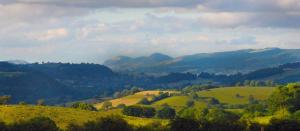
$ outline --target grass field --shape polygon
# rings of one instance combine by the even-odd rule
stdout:
[[[186,102],[191,98],[188,96],[173,96],[168,98],[167,98],[156,102],[152,104],[154,107],[158,107],[163,104],[167,104],[172,107],[173,107],[178,111],[186,106]],[[195,101],[195,107],[200,107],[198,108],[205,107],[206,105],[206,103],[197,101]]]
[[[27,120],[31,118],[39,116],[43,116],[48,117],[56,122],[56,123],[60,128],[65,129],[68,124],[71,123],[81,124],[85,122],[110,115],[121,115],[121,110],[112,110],[104,112],[86,111],[77,109],[60,107],[38,106],[34,106],[26,105],[28,106],[14,105],[10,105],[8,106],[0,106],[0,121],[3,121],[9,124],[15,122],[25,120]],[[145,125],[154,122],[160,122],[163,124],[167,124],[168,122],[169,121],[165,120],[150,118],[139,118],[135,117],[123,116],[124,118],[128,123],[136,126],[141,125]]]
[[[231,104],[247,104],[249,96],[251,95],[257,100],[263,100],[267,99],[269,95],[273,92],[275,88],[269,87],[226,87],[224,88],[217,88],[198,92],[198,95],[201,97],[213,97],[217,99],[222,103]],[[238,93],[240,97],[236,97],[236,96]]]
[[[77,109],[60,107],[38,106],[34,106],[28,105],[24,106],[20,105],[9,105],[7,106],[0,106],[0,121],[3,121],[7,123],[12,123],[18,121],[27,120],[34,117],[39,116],[45,116],[50,118],[55,121],[58,126],[63,129],[70,123],[81,124],[90,120],[94,120],[97,118],[106,116],[111,115],[120,115],[132,125],[145,125],[154,122],[159,122],[163,124],[167,124],[168,120],[157,119],[153,118],[139,118],[135,117],[123,116],[120,109],[114,109],[107,111],[101,111],[97,112],[93,111],[88,111]],[[219,100],[220,102],[230,104],[247,104],[249,95],[253,95],[255,99],[259,100],[263,100],[267,98],[275,88],[267,87],[227,87],[225,88],[221,88],[211,89],[206,91],[202,91],[198,92],[200,97],[213,97]],[[151,99],[155,95],[156,95],[161,91],[144,91],[132,95],[121,98],[111,100],[113,106],[123,103],[129,105],[137,104],[138,101],[145,97]],[[158,108],[162,105],[166,103],[174,108],[178,111],[186,106],[186,102],[190,99],[190,96],[173,96],[156,102],[151,105],[149,105]],[[205,100],[201,99],[194,102],[196,108],[201,108],[206,106]],[[261,123],[268,123],[271,117],[263,117],[259,118],[255,118],[254,121]],[[235,109],[234,112],[242,112],[242,109]],[[96,104],[99,109],[101,107],[102,103]],[[236,97],[236,93],[240,95],[240,97]]]
[[[158,95],[159,93],[160,92],[166,92],[175,93],[175,91],[142,91],[143,92],[139,92],[133,95],[126,96],[124,97],[111,100],[110,101],[114,107],[120,104],[124,104],[128,106],[131,105],[137,104],[142,98],[146,98],[150,100],[154,95]],[[103,103],[94,104],[96,105],[94,106],[98,109],[100,109],[101,108]]]

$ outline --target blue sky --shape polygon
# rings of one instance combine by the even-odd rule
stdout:
[[[254,48],[280,47],[281,48],[300,48],[300,0],[83,0],[0,0],[0,60],[5,60],[20,59],[32,62],[38,61],[85,62],[101,63],[105,60],[114,56],[123,55],[135,56],[148,55],[155,52],[159,52],[175,56],[187,55],[198,53],[223,51]]]

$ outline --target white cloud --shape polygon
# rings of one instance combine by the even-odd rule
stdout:
[[[54,61],[80,61],[100,62],[114,55],[141,55],[159,52],[170,54],[175,56],[203,52],[209,52],[250,48],[278,47],[287,48],[300,48],[299,38],[300,32],[300,13],[299,0],[183,0],[98,0],[82,1],[76,0],[71,2],[67,0],[0,0],[0,52],[2,52],[0,59],[30,59],[33,61],[45,60]]]
[[[69,33],[68,32],[65,28],[60,28],[56,29],[50,29],[46,31],[38,32],[31,33],[27,34],[27,36],[28,38],[37,40],[42,41],[46,41],[56,39],[67,37]]]

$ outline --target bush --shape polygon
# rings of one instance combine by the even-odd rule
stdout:
[[[106,117],[100,118],[95,121],[90,121],[83,124],[83,126],[75,125],[77,124],[72,124],[68,125],[67,130],[72,131],[130,131],[134,130],[132,128],[125,120],[118,116],[108,116],[110,117]]]
[[[193,100],[189,100],[186,102],[186,106],[189,107],[193,107],[194,105],[195,104]]]
[[[176,113],[175,109],[172,108],[168,106],[164,106],[163,108],[157,111],[157,116],[158,118],[167,119],[173,119],[175,117]]]
[[[129,107],[125,107],[122,112],[123,112],[124,115],[132,116],[141,117],[145,117],[149,118],[154,116],[156,111],[155,110],[153,107],[149,107],[137,106],[127,106]]]
[[[77,102],[71,105],[73,106],[70,107],[84,110],[97,111],[97,109],[91,104],[84,103],[80,102]]]
[[[0,131],[4,131],[7,130],[7,127],[5,123],[0,121]]]
[[[36,117],[34,118],[33,118],[28,121],[21,122],[13,124],[10,128],[10,130],[15,131],[58,131],[59,129],[56,125],[54,121],[47,117]]]
[[[220,104],[219,100],[218,100],[215,98],[211,98],[208,103],[214,105]]]
[[[152,103],[146,98],[141,99],[138,103],[139,104],[141,104],[148,105]]]
[[[197,121],[189,119],[181,118],[177,118],[173,120],[170,123],[170,130],[173,131],[198,131],[200,126],[200,125]]]
[[[124,104],[119,104],[115,107],[122,109],[126,107],[126,105]]]
[[[266,128],[267,131],[299,131],[300,129],[300,122],[296,121],[297,120],[293,120],[283,119],[284,120],[276,119],[272,119],[270,122],[270,123]]]
[[[153,122],[144,126],[140,126],[136,127],[134,131],[169,131],[169,129],[165,126],[164,126],[159,122]]]

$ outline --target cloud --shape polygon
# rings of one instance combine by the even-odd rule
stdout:
[[[69,6],[82,7],[100,8],[107,7],[114,7],[129,8],[154,7],[183,7],[181,6],[187,7],[194,6],[202,2],[200,1],[202,0],[71,0],[22,0],[2,0],[0,3],[6,4],[11,3],[17,3],[36,4],[44,4],[62,6],[66,6],[71,7]]]
[[[2,52],[0,59],[29,59],[32,61],[50,60],[48,61],[74,61],[79,62],[86,61],[98,63],[114,55],[141,55],[150,54],[154,52],[160,52],[170,54],[175,56],[205,52],[210,52],[250,48],[278,47],[287,48],[300,48],[299,40],[300,26],[300,13],[299,0],[0,0],[0,52]]]
[[[57,28],[59,29],[50,29],[46,31],[40,32],[35,32],[27,34],[27,36],[29,39],[33,39],[41,41],[44,41],[56,39],[67,37],[69,33],[68,32],[66,29],[62,28]]]

